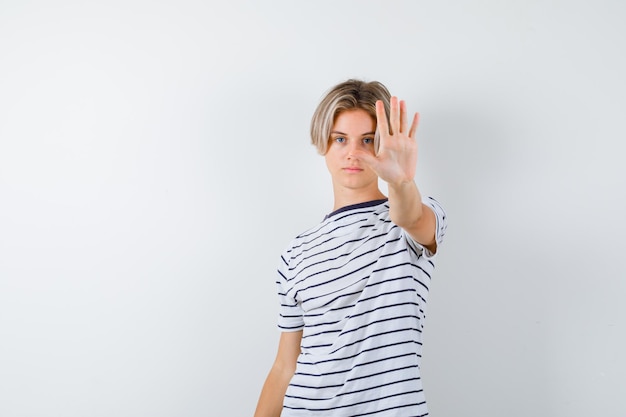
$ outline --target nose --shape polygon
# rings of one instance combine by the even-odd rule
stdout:
[[[357,149],[357,141],[350,141],[347,146],[347,159],[350,160],[358,160],[357,153],[355,152]]]

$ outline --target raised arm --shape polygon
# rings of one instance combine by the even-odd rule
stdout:
[[[388,184],[390,212],[391,220],[406,231],[413,239],[434,253],[436,249],[435,233],[436,229],[436,220],[435,215],[431,209],[422,203],[421,195],[415,182],[415,178],[418,151],[415,137],[419,119],[419,113],[414,114],[410,128],[408,126],[406,103],[393,96],[390,100],[390,115],[388,124],[383,102],[376,102],[377,128],[380,139],[379,149],[376,155],[362,153],[358,156],[376,172],[378,176]]]
[[[302,331],[296,332],[283,332],[280,337],[277,355],[273,365],[266,379],[259,398],[254,417],[279,417],[282,411],[283,399],[289,383],[294,374],[296,367],[297,359],[301,351],[300,347],[302,336]]]
[[[432,253],[436,252],[437,246],[435,238],[436,226],[436,218],[434,213],[429,206],[422,204],[421,195],[414,181],[400,185],[394,185],[388,184],[389,194],[390,216],[393,222],[402,228],[417,242],[428,249]]]

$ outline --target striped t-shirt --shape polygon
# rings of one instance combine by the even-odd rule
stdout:
[[[277,282],[281,307],[278,325],[282,331],[304,331],[296,371],[288,387],[284,400],[282,417],[319,416],[327,417],[368,416],[384,417],[423,416],[428,414],[420,376],[422,337],[428,291],[434,266],[432,254],[409,237],[408,233],[390,221],[388,200],[378,200],[342,208],[328,215],[319,225],[296,237],[282,255]],[[432,198],[424,198],[423,202],[433,210],[437,219],[436,240],[440,245],[446,229],[446,216],[440,204]]]

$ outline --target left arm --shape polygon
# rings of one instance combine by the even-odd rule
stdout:
[[[408,130],[406,105],[404,101],[400,101],[395,96],[390,99],[390,115],[388,124],[383,103],[379,100],[376,104],[377,128],[380,138],[380,145],[376,155],[363,153],[359,156],[376,172],[379,177],[388,183],[390,212],[391,220],[406,231],[412,238],[433,253],[435,253],[437,244],[435,239],[436,223],[435,215],[431,209],[422,203],[421,195],[414,180],[417,160],[417,144],[415,136],[419,119],[418,112],[413,117],[412,124]]]
[[[407,232],[411,238],[425,247],[434,254],[438,246],[435,239],[436,223],[435,213],[427,206],[422,203],[421,196],[415,182],[412,181],[408,183],[400,185],[389,185],[389,194],[390,216],[392,221]]]

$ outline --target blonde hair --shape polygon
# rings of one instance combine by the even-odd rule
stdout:
[[[349,79],[333,87],[327,91],[318,105],[312,117],[310,129],[311,141],[321,155],[325,155],[328,149],[331,130],[337,117],[342,111],[358,109],[365,110],[376,123],[376,101],[381,100],[384,104],[386,114],[389,119],[390,95],[388,90],[382,83],[375,81],[367,82],[356,79]],[[377,129],[375,137],[375,150],[378,151],[379,139],[379,133]]]

